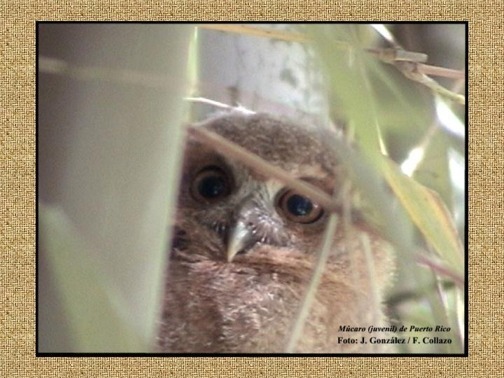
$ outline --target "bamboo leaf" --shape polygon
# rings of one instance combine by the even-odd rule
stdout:
[[[437,193],[433,191],[404,175],[392,161],[385,159],[385,164],[382,165],[384,176],[394,192],[410,216],[412,221],[420,230],[427,240],[435,249],[449,264],[454,269],[459,273],[462,274],[464,270],[464,264],[463,247],[449,212],[446,206]]]
[[[71,350],[62,350],[56,352],[91,352],[95,353],[104,352],[135,352],[147,350],[148,341],[137,334],[121,312],[125,307],[120,301],[120,297],[105,274],[99,271],[99,264],[93,263],[92,256],[97,255],[89,247],[70,221],[60,209],[39,203],[40,219],[40,236],[45,258],[52,278],[56,286],[56,291],[61,301],[62,310],[66,315],[72,341]]]

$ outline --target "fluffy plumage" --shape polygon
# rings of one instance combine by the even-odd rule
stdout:
[[[329,214],[309,199],[294,192],[276,180],[266,177],[196,141],[189,139],[186,149],[176,222],[166,279],[164,303],[158,338],[158,350],[165,352],[230,353],[267,353],[284,351],[305,290],[312,276],[314,264]],[[296,350],[302,353],[364,352],[376,350],[376,346],[365,344],[344,344],[339,337],[360,338],[361,334],[340,332],[340,326],[364,327],[381,325],[384,320],[380,302],[382,293],[390,280],[393,262],[388,246],[359,216],[352,217],[345,228],[341,214],[329,260]],[[333,146],[334,136],[329,133],[300,126],[294,123],[265,114],[230,113],[211,118],[199,125],[219,134],[281,168],[331,194],[344,182],[345,178]],[[374,275],[370,278],[361,235],[370,241]]]

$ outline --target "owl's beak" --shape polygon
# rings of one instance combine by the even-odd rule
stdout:
[[[253,236],[250,230],[243,221],[238,221],[234,227],[230,231],[228,235],[227,244],[227,261],[231,262],[238,253],[246,251],[249,247],[255,243]]]

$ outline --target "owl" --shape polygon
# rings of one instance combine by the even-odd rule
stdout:
[[[173,353],[285,353],[307,288],[312,278],[324,234],[331,212],[274,178],[267,177],[252,168],[225,156],[209,146],[189,138],[186,147],[176,217],[166,273],[162,311],[157,341],[157,351]],[[293,351],[297,353],[345,353],[383,351],[380,346],[368,343],[367,327],[385,325],[381,296],[391,280],[394,263],[389,246],[355,209],[345,216],[342,203],[328,259],[300,335]],[[337,192],[348,180],[334,147],[335,135],[330,132],[304,126],[272,115],[234,111],[212,117],[196,125],[218,134],[287,172],[294,177],[307,182],[330,195]]]

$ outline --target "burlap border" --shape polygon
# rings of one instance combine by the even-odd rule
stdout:
[[[0,97],[1,143],[0,258],[0,376],[10,377],[99,376],[235,376],[351,376],[371,375],[412,377],[430,375],[457,376],[499,376],[504,369],[502,349],[504,339],[502,238],[504,231],[502,194],[504,190],[503,169],[504,163],[503,102],[503,24],[504,4],[501,0],[463,2],[456,0],[423,0],[396,2],[392,0],[360,1],[235,1],[216,0],[206,1],[168,1],[114,0],[106,2],[92,1],[24,1],[0,0]],[[118,358],[35,358],[35,178],[35,20],[239,20],[440,20],[469,21],[470,48],[469,53],[470,116],[469,171],[469,238],[470,270],[469,281],[470,319],[469,357],[427,358],[404,357],[384,358]]]

